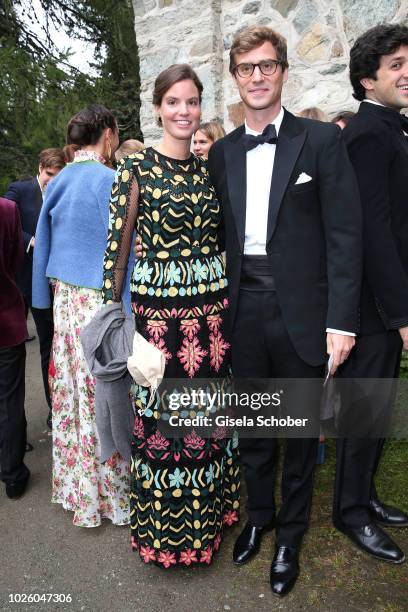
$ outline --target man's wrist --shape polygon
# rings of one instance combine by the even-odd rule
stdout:
[[[341,335],[353,337],[357,337],[355,333],[331,328],[326,328],[326,333],[329,333]]]

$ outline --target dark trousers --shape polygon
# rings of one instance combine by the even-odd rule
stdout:
[[[40,344],[41,366],[44,390],[48,406],[51,408],[51,403],[48,377],[50,357],[51,350],[54,331],[52,308],[46,309],[38,309],[33,307],[30,298],[25,297],[26,315],[27,316],[29,308],[31,310]]]
[[[0,348],[0,460],[2,480],[8,484],[27,478],[28,470],[24,463],[24,459],[26,443],[26,421],[24,405],[25,397],[25,363],[26,355],[25,344],[23,343],[14,347]]]
[[[294,348],[286,330],[275,290],[265,290],[269,286],[264,277],[258,284],[255,271],[251,279],[243,278],[232,339],[232,365],[234,378],[322,378],[325,367],[313,367],[301,360]],[[282,503],[277,519],[277,546],[298,546],[307,527],[312,499],[313,475],[316,459],[318,439],[287,438],[286,442],[282,478]],[[276,512],[274,491],[278,452],[278,440],[268,438],[240,439],[239,446],[241,461],[244,467],[248,495],[247,510],[250,522],[257,526],[267,525],[274,517]],[[319,411],[321,384],[315,397],[304,399],[310,406],[305,406],[305,410]],[[265,289],[256,290],[257,286]]]
[[[398,376],[401,356],[402,342],[398,331],[389,331],[383,333],[359,337],[347,361],[340,368],[339,375],[340,379],[367,379],[367,386],[363,386],[366,396],[363,402],[361,393],[347,393],[346,398],[342,397],[342,404],[340,412],[340,429],[351,431],[350,426],[359,432],[367,427],[367,438],[359,437],[338,438],[337,443],[337,459],[333,517],[334,522],[350,527],[359,527],[372,522],[369,510],[369,500],[376,497],[374,479],[380,459],[384,443],[384,437],[379,438],[376,433],[370,437],[370,429],[375,432],[379,429],[378,424],[383,423],[385,428],[390,419],[396,392],[395,380]]]

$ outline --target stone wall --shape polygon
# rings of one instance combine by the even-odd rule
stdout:
[[[139,48],[141,81],[141,123],[146,142],[156,142],[160,137],[160,130],[156,125],[151,100],[154,80],[161,70],[175,62],[188,62],[196,69],[204,85],[203,120],[221,119],[228,132],[243,120],[238,95],[228,71],[228,54],[233,36],[237,30],[256,23],[270,26],[285,36],[288,42],[289,67],[289,79],[284,89],[283,104],[294,113],[308,106],[318,106],[330,114],[346,108],[352,110],[356,107],[348,80],[348,59],[350,47],[360,33],[380,22],[408,22],[408,0],[134,0],[136,38]]]

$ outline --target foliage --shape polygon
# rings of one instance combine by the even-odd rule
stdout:
[[[139,119],[139,72],[137,48],[133,26],[134,17],[130,0],[121,0],[117,2],[96,0],[55,2],[50,0],[39,0],[45,12],[46,18],[42,37],[26,25],[30,20],[34,23],[38,19],[31,4],[23,0],[3,0],[0,4],[0,86],[3,94],[0,100],[0,194],[4,193],[9,182],[25,174],[32,174],[36,172],[39,151],[50,146],[64,146],[67,120],[81,108],[92,102],[102,103],[112,110],[118,118],[121,140],[128,138],[141,138]],[[48,31],[51,21],[57,29],[66,31],[71,37],[81,39],[95,45],[93,69],[97,76],[91,77],[71,67],[68,62],[69,58],[56,49]]]

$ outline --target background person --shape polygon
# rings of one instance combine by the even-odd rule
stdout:
[[[119,147],[115,152],[115,158],[117,163],[123,158],[133,153],[139,152],[145,149],[146,145],[142,142],[136,139],[129,139],[121,143]]]
[[[355,115],[356,113],[352,111],[346,110],[342,111],[341,111],[337,114],[331,119],[331,122],[336,124],[342,129],[344,129],[349,122]]]
[[[30,473],[23,460],[26,450],[26,421],[24,405],[25,397],[25,363],[26,357],[25,340],[27,336],[27,330],[24,300],[16,282],[16,276],[23,262],[23,243],[21,225],[18,209],[15,202],[0,198],[0,364],[0,457],[1,477],[6,486],[6,494],[11,500],[22,496],[26,489]]]
[[[53,357],[55,372],[52,382],[53,446],[52,502],[62,504],[64,508],[74,512],[73,521],[76,526],[92,527],[100,525],[104,516],[120,526],[129,522],[128,490],[128,463],[117,454],[104,464],[100,464],[100,447],[96,424],[94,397],[95,382],[88,369],[80,340],[80,331],[93,317],[102,304],[102,266],[108,228],[109,197],[115,173],[105,165],[112,160],[119,141],[117,123],[112,113],[103,106],[91,105],[74,116],[68,124],[67,141],[75,151],[73,162],[66,166],[50,186],[38,221],[33,276],[33,304],[39,308],[50,308],[49,280],[54,281],[54,326]]]
[[[341,384],[357,379],[355,387],[351,381],[351,397],[342,398],[340,416],[340,430],[344,435],[337,440],[337,462],[333,520],[336,527],[361,549],[375,558],[395,563],[403,563],[405,554],[382,527],[404,527],[408,525],[408,514],[401,509],[381,503],[374,483],[384,444],[386,427],[378,428],[377,423],[387,423],[392,413],[396,390],[394,381],[398,378],[402,348],[408,351],[408,220],[407,197],[408,171],[408,146],[405,135],[408,131],[408,119],[399,113],[408,106],[408,27],[397,24],[382,24],[368,30],[355,41],[350,54],[350,77],[354,97],[361,102],[358,111],[343,131],[350,159],[357,178],[363,210],[364,267],[359,314],[359,333],[355,348],[349,360],[340,368]],[[365,378],[367,383],[363,394],[361,382]]]
[[[328,122],[329,120],[327,115],[324,111],[317,107],[309,107],[302,110],[298,113],[298,116],[301,117],[307,118],[324,122]]]
[[[217,121],[212,121],[210,122],[200,124],[198,130],[195,132],[193,140],[193,151],[195,155],[199,157],[208,158],[208,153],[214,142],[225,136],[225,131],[221,124]]]
[[[49,182],[59,173],[66,163],[65,155],[62,149],[56,148],[51,148],[42,151],[39,156],[39,163],[38,174],[35,178],[31,177],[9,184],[5,198],[16,202],[19,210],[23,233],[24,249],[24,263],[17,277],[17,281],[24,297],[26,313],[31,310],[39,340],[41,360],[42,375],[45,394],[49,410],[47,421],[48,426],[51,427],[51,403],[49,389],[48,375],[50,355],[53,333],[52,309],[36,309],[32,303],[32,275],[36,228],[43,201],[43,195]]]

